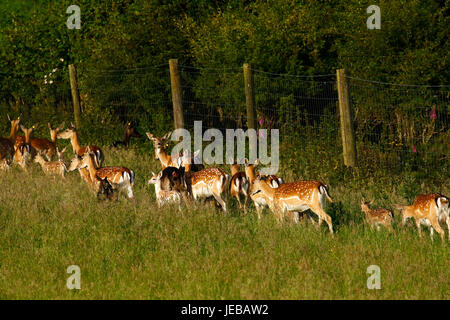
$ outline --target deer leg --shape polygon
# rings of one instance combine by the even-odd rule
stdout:
[[[431,222],[430,220],[431,226],[430,228],[433,229],[433,227],[435,231],[439,233],[442,240],[443,242],[445,239],[445,233],[439,224],[438,220],[437,222],[437,217],[435,218],[433,218]]]
[[[255,207],[257,212],[258,218],[259,219],[261,219],[262,208],[259,204],[255,202]]]
[[[448,239],[450,243],[450,217],[447,217],[446,220],[446,222],[448,230]]]
[[[295,223],[298,224],[299,222],[299,212],[293,212],[294,218]]]
[[[329,230],[332,235],[334,234],[333,230],[331,217],[320,207],[317,207],[312,209],[313,212],[316,213],[319,218],[319,227],[321,219],[325,220],[326,224],[327,223]]]
[[[221,206],[224,211],[225,213],[226,211],[226,205],[222,198],[221,198],[220,194],[213,193],[213,195],[216,200]]]
[[[248,200],[248,193],[245,193],[244,208],[244,213],[246,213],[246,208]]]
[[[420,239],[422,236],[421,229],[421,225],[419,220],[417,218],[416,220],[416,224],[418,231]]]

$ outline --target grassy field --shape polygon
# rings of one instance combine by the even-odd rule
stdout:
[[[450,299],[449,244],[441,242],[438,236],[431,242],[426,229],[421,240],[411,222],[405,229],[400,227],[396,216],[395,233],[373,232],[364,224],[359,202],[362,194],[376,200],[374,206],[392,208],[392,203],[407,203],[417,190],[441,192],[448,195],[448,187],[445,183],[424,185],[410,180],[407,175],[381,179],[370,177],[340,182],[339,175],[324,174],[335,202],[327,205],[326,210],[332,217],[336,232],[332,238],[324,225],[321,230],[307,222],[296,225],[287,222],[280,227],[268,210],[259,222],[252,204],[247,216],[236,209],[236,201],[229,198],[230,212],[225,214],[213,208],[200,205],[180,213],[173,208],[157,209],[152,186],[146,185],[152,170],[156,172],[161,166],[153,158],[153,153],[138,153],[122,150],[118,151],[105,148],[106,165],[121,164],[136,171],[135,201],[131,202],[123,198],[116,202],[99,202],[89,191],[77,172],[69,173],[65,180],[44,176],[37,164],[29,174],[16,167],[0,175],[0,299]],[[81,270],[81,290],[66,289],[67,269],[69,265],[78,265]],[[369,290],[365,284],[369,276],[366,272],[369,265],[378,265],[381,270],[381,290]],[[288,181],[301,178],[323,179],[305,171],[299,174],[286,165],[280,173]]]

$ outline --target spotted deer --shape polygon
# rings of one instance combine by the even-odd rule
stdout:
[[[200,171],[194,172],[191,171],[191,156],[186,152],[183,156],[183,161],[185,173],[185,178],[188,190],[195,200],[202,198],[213,197],[220,205],[225,213],[226,211],[226,204],[221,195],[226,191],[226,186],[229,180],[229,175],[219,168],[207,168]]]
[[[172,159],[171,155],[167,154],[166,149],[168,146],[168,140],[171,134],[170,132],[165,135],[162,137],[156,137],[151,134],[152,133],[147,132],[146,134],[149,140],[153,141],[154,146],[155,150],[155,159],[159,159],[164,170],[167,167],[179,167],[179,164],[178,159]]]
[[[111,184],[113,190],[117,190],[118,192],[125,191],[128,198],[133,199],[134,197],[133,191],[133,187],[135,180],[135,175],[133,171],[125,167],[118,166],[102,167],[97,167],[95,157],[96,159],[96,154],[90,150],[89,145],[86,150],[86,154],[82,158],[79,168],[89,168],[90,179],[95,191],[98,192],[99,188],[99,181],[103,180],[107,177],[107,181]]]
[[[240,171],[240,164],[230,164],[231,178],[229,190],[231,196],[236,198],[239,204],[239,208],[242,208],[242,205],[240,199],[240,194],[243,194],[245,198],[243,209],[246,213],[246,207],[249,196],[249,191],[250,185],[249,181],[246,176],[245,172]]]
[[[89,169],[86,167],[80,168],[82,161],[82,157],[75,155],[75,156],[71,161],[71,162],[67,168],[67,172],[71,172],[78,169],[78,170],[83,181],[84,181],[90,185],[92,182],[90,175]]]
[[[156,173],[152,172],[152,176],[150,180],[149,179],[148,184],[153,184],[155,188],[155,192],[158,208],[160,208],[164,205],[170,203],[174,203],[178,204],[178,207],[180,211],[181,209],[181,197],[182,197],[180,192],[176,190],[165,190],[161,189],[161,177],[163,172],[162,171],[158,174],[154,174]]]
[[[253,194],[261,193],[270,208],[279,221],[280,223],[288,211],[294,212],[295,223],[299,221],[299,213],[303,212],[309,209],[315,213],[319,219],[319,227],[324,219],[332,235],[333,231],[331,218],[323,209],[326,197],[331,202],[333,202],[328,192],[328,186],[318,181],[300,181],[282,184],[277,188],[272,188],[261,180],[260,178],[256,178],[253,182]]]
[[[30,142],[32,133],[35,128],[37,128],[38,124],[34,124],[31,128],[25,128],[24,126],[20,125],[21,130],[24,132],[25,137],[25,141],[17,146],[14,153],[14,159],[25,171],[33,160],[36,154],[36,150],[32,147]]]
[[[54,156],[57,155],[56,148],[57,134],[62,130],[64,126],[64,121],[60,126],[54,129],[52,127],[49,122],[48,124],[48,128],[49,126],[51,140],[49,140],[42,138],[35,138],[31,139],[31,145],[36,151],[38,153],[46,157],[48,161],[51,161]]]
[[[445,240],[445,233],[438,222],[442,221],[446,222],[449,234],[449,242],[450,240],[450,228],[449,205],[449,198],[437,193],[431,194],[421,194],[417,196],[412,205],[395,205],[395,208],[401,210],[402,224],[405,225],[408,218],[414,217],[420,238],[422,237],[421,228],[422,224],[430,227],[430,234],[432,240],[433,238],[433,229],[440,234],[442,240]]]
[[[70,139],[74,154],[82,157],[87,151],[88,146],[92,153],[94,153],[95,157],[96,164],[99,168],[103,164],[104,158],[104,153],[99,147],[91,145],[87,146],[80,146],[77,130],[72,123],[66,130],[57,134],[57,138],[62,139]]]
[[[45,174],[56,175],[58,175],[64,178],[65,177],[65,173],[67,170],[67,168],[63,160],[63,153],[65,152],[66,148],[60,151],[56,147],[56,152],[58,156],[58,160],[56,161],[46,161],[40,153],[36,154],[34,161],[40,164]]]
[[[256,167],[259,163],[258,158],[252,165],[247,158],[244,160],[245,168],[245,174],[249,182],[249,193],[250,197],[254,203],[257,213],[259,219],[261,218],[261,214],[264,208],[268,205],[264,196],[260,193],[255,193],[254,191],[253,182],[259,177],[262,183],[264,183],[272,188],[276,188],[283,183],[282,179],[278,177],[273,175],[269,176],[261,176],[255,172]]]
[[[374,201],[366,202],[363,196],[361,203],[361,210],[365,215],[365,219],[371,228],[376,227],[379,232],[381,226],[386,227],[389,231],[393,231],[392,225],[393,215],[392,211],[387,209],[371,209],[370,206]]]
[[[0,137],[0,169],[8,169],[11,162],[14,156],[14,145],[19,128],[20,122],[20,116],[16,119],[11,120],[8,114],[8,119],[11,124],[10,136],[6,138]]]

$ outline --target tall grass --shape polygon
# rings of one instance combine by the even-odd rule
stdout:
[[[432,243],[426,231],[422,240],[412,224],[405,228],[398,227],[398,216],[394,233],[372,231],[364,224],[359,205],[361,195],[375,199],[375,206],[392,207],[392,203],[405,203],[411,200],[415,192],[433,190],[449,194],[445,184],[423,186],[408,175],[385,178],[364,176],[360,179],[351,179],[339,168],[311,168],[306,160],[298,167],[285,165],[280,173],[288,181],[300,178],[327,178],[334,201],[324,209],[332,216],[337,234],[332,238],[324,226],[319,230],[306,220],[298,225],[287,222],[280,227],[268,210],[261,220],[257,219],[253,204],[246,215],[237,209],[237,202],[229,197],[230,211],[226,214],[211,207],[200,205],[180,212],[175,208],[157,209],[153,189],[146,185],[152,171],[158,171],[160,166],[153,158],[153,152],[142,153],[131,150],[114,150],[105,148],[107,165],[124,165],[136,171],[135,201],[99,202],[89,191],[76,172],[70,173],[64,179],[45,176],[36,164],[28,174],[16,166],[0,176],[0,299],[450,299],[449,245],[437,237]],[[378,265],[381,270],[381,290],[369,290],[365,284],[369,275],[366,271],[369,265]],[[81,270],[81,290],[68,290],[66,268],[77,264]]]

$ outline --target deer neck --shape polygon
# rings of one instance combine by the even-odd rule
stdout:
[[[171,158],[170,155],[167,154],[164,148],[158,147],[157,150],[157,154],[159,159],[164,165],[168,166],[170,163]]]
[[[268,200],[273,201],[273,200],[275,193],[276,188],[271,188],[271,187],[264,183],[261,183],[261,189],[263,193],[263,194]]]
[[[254,167],[247,167],[245,170],[246,175],[248,178],[250,182],[250,183],[254,181],[256,177],[255,178],[255,174]]]
[[[91,155],[89,155],[88,166],[87,166],[89,171],[90,177],[92,181],[96,181],[96,177],[97,169],[95,167],[94,161]]]
[[[239,172],[239,166],[237,165],[230,165],[230,169],[231,173],[232,176]]]
[[[42,167],[44,166],[46,162],[42,156],[41,157],[38,153],[38,155],[36,155],[35,160],[36,158],[36,162],[38,162]]]
[[[11,126],[11,129],[9,139],[14,142],[16,139],[17,134],[18,130],[18,126],[19,125],[15,124]]]
[[[78,150],[80,149],[80,146],[78,138],[77,132],[73,132],[72,136],[71,136],[70,140],[73,150],[75,154],[78,154]]]
[[[31,131],[27,131],[25,134],[25,143],[29,144],[31,139],[30,140],[31,136]]]
[[[52,143],[56,146],[57,135],[57,131],[55,130],[50,130],[50,134]]]

